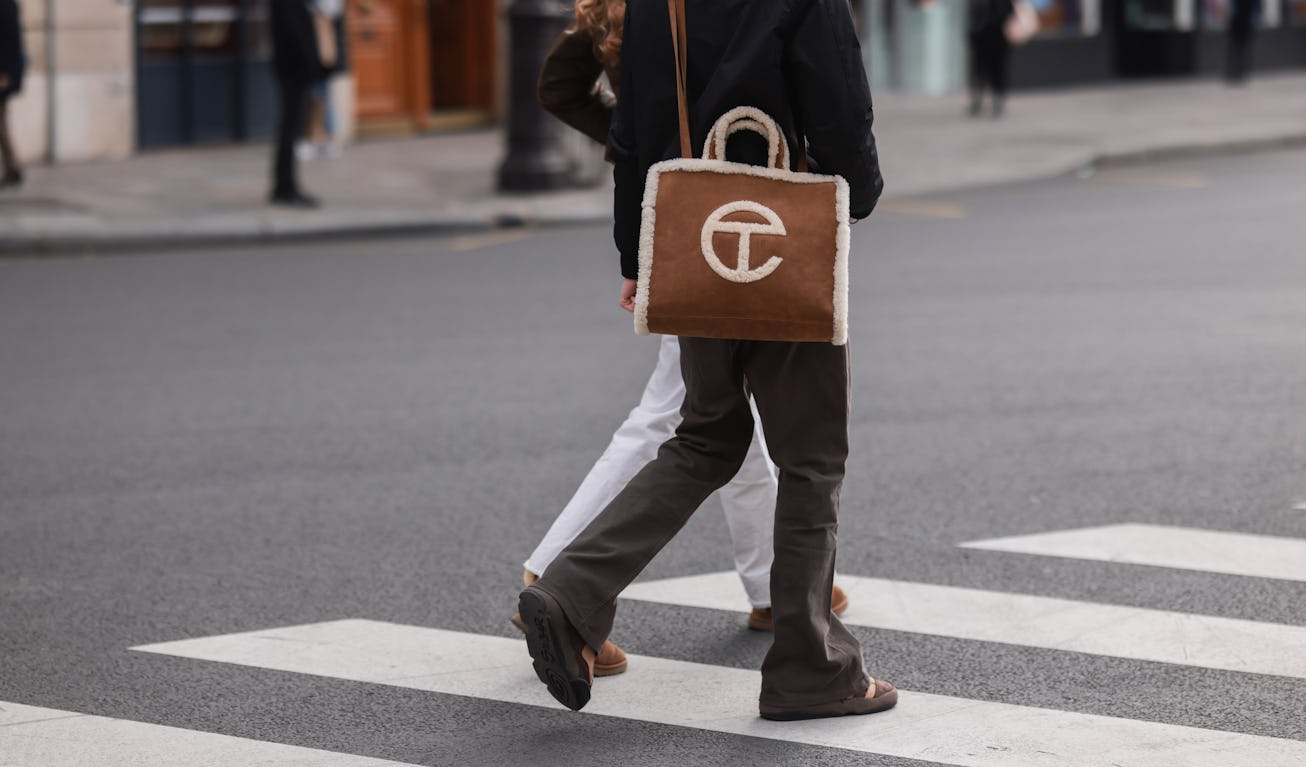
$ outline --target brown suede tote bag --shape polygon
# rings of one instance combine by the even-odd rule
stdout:
[[[738,107],[721,116],[707,137],[701,160],[692,156],[687,103],[684,0],[668,0],[676,52],[682,158],[656,163],[648,172],[643,203],[635,316],[635,332],[722,339],[823,342],[841,345],[847,342],[848,253],[850,248],[849,191],[844,178],[806,173],[806,151],[799,152],[798,171],[789,171],[790,149],[781,129],[769,115],[754,107]],[[733,134],[745,130],[756,132],[769,141],[769,167],[725,161],[726,144]]]

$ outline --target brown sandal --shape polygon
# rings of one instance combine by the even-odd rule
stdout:
[[[760,705],[760,716],[765,719],[776,721],[793,721],[854,715],[865,715],[885,711],[894,707],[899,699],[896,688],[889,682],[871,678],[871,683],[865,695],[851,697],[829,703],[797,707],[781,707]]]

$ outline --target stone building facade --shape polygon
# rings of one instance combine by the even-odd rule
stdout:
[[[18,151],[29,160],[70,161],[128,156],[134,151],[134,86],[130,4],[113,0],[20,0],[29,66],[23,92],[10,105]]]

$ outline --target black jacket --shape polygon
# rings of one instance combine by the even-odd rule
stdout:
[[[997,42],[1006,43],[1005,26],[1015,13],[1015,6],[1013,0],[971,0],[969,11],[969,36],[973,42]]]
[[[322,63],[309,0],[270,0],[270,27],[272,42],[274,71],[280,80],[290,82],[309,83],[324,79],[328,73]]]
[[[844,176],[851,188],[851,216],[861,218],[872,212],[883,186],[872,128],[871,96],[848,0],[685,0],[688,35],[688,92],[692,142],[698,154],[714,121],[731,108],[746,105],[762,109],[779,123],[792,146],[796,146],[799,125],[807,138],[813,171]],[[643,185],[649,168],[658,161],[680,156],[674,58],[666,0],[628,0],[622,52],[620,92],[609,145],[615,165],[615,237],[625,278],[636,279]],[[765,143],[747,133],[731,141],[730,159],[765,165]]]
[[[0,0],[0,74],[6,75],[10,81],[8,87],[0,89],[0,97],[11,95],[20,91],[25,67],[25,56],[23,46],[21,20],[18,6],[15,0]]]

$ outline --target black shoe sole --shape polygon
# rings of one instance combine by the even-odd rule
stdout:
[[[526,625],[526,638],[529,651],[537,677],[546,685],[551,695],[561,704],[574,711],[578,711],[590,701],[591,690],[586,671],[576,667],[576,658],[574,650],[564,642],[566,627],[556,625],[565,618],[550,615],[548,602],[540,594],[527,590],[519,595],[519,611],[522,620]]]

